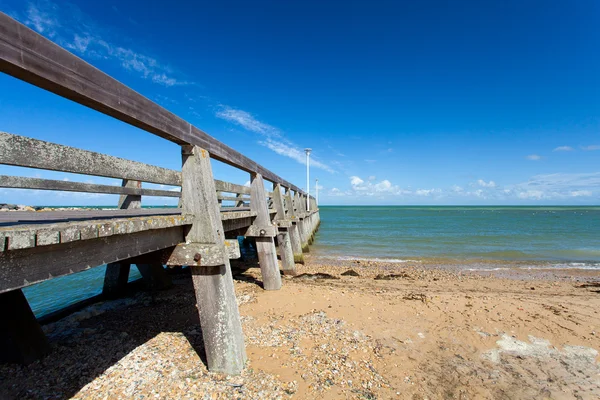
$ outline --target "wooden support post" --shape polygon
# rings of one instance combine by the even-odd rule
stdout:
[[[236,196],[237,199],[240,199],[236,201],[236,203],[235,207],[243,207],[244,205],[243,195],[242,193],[238,193]]]
[[[50,349],[48,342],[21,289],[19,289],[0,294],[0,362],[10,362],[28,364],[42,357],[48,353]]]
[[[286,214],[285,209],[283,196],[280,184],[274,184],[273,192],[273,196],[272,198],[274,207],[277,212],[275,218],[277,223],[282,222],[289,223],[290,227],[279,227],[277,238],[282,264],[282,269],[285,274],[291,275],[295,275],[296,273],[294,258],[290,236],[289,230],[292,224]]]
[[[219,198],[219,196],[223,193],[220,191],[218,191],[216,192],[217,196],[217,201],[220,207],[221,205],[222,207],[222,199]]]
[[[124,261],[120,262],[107,264],[105,274],[103,289],[102,294],[109,299],[115,299],[125,295],[130,271],[130,263]]]
[[[118,205],[119,209],[137,209],[141,208],[141,195],[121,195],[119,199],[119,203]],[[122,187],[129,187],[134,188],[141,189],[141,183],[140,181],[124,179],[122,182]]]
[[[300,196],[297,191],[295,194],[294,201],[296,209],[299,215],[298,222],[298,226],[300,233],[301,245],[303,253],[308,253],[309,251],[308,239],[307,230],[306,211],[306,202],[303,196]]]
[[[196,297],[209,371],[231,374],[241,374],[247,359],[238,308],[233,283],[232,275],[228,257],[224,257],[222,265],[214,267],[191,266],[191,271]],[[215,244],[223,247],[223,254],[225,254],[225,239],[216,195],[216,191],[208,152],[199,146],[182,146],[182,213],[193,215],[194,221],[185,238],[187,243]]]
[[[167,273],[163,265],[159,262],[155,263],[145,264],[138,263],[136,265],[146,285],[147,289],[152,290],[162,290],[170,288],[172,285],[171,277]]]
[[[295,209],[291,193],[291,189],[287,189],[285,196],[285,205],[287,212],[288,218],[292,221],[292,225],[288,230],[292,247],[294,262],[304,264],[304,260],[302,250],[300,235],[297,224],[298,220]]]
[[[256,236],[255,239],[258,256],[263,282],[263,286],[265,290],[279,290],[281,287],[281,277],[279,270],[274,240],[272,236]],[[272,226],[268,209],[263,177],[259,174],[251,174],[251,195],[250,206],[251,210],[257,213],[254,224],[259,229],[264,229]]]
[[[130,263],[125,260],[120,262],[107,264],[102,294],[110,299],[114,299],[123,296],[126,292],[131,263]],[[118,205],[119,209],[141,209],[141,195],[120,195]],[[141,188],[141,182],[136,180],[123,179],[122,183],[122,187]]]

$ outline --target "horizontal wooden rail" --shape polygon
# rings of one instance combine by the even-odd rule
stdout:
[[[134,180],[168,185],[181,186],[181,172],[98,153],[43,141],[22,136],[0,132],[0,164],[66,172],[89,175]]]
[[[0,175],[0,187],[7,188],[32,189],[94,193],[111,194],[134,195],[172,197],[181,197],[181,193],[177,191],[160,190],[136,188],[84,183],[67,181],[62,181],[23,177],[10,176]]]
[[[196,145],[208,151],[213,158],[248,172],[261,174],[265,179],[304,194],[301,189],[283,179],[237,151],[229,147],[167,110],[131,89],[49,40],[0,11],[0,71],[118,119],[181,145],[188,144]]]
[[[219,200],[228,201],[248,201],[251,199],[248,197],[243,198],[245,197],[240,198],[232,196],[217,196],[218,201]]]
[[[250,195],[250,187],[235,184],[223,181],[218,180],[214,179],[216,190],[221,192],[230,193],[245,194]]]

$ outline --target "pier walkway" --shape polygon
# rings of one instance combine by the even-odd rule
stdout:
[[[0,13],[0,71],[154,134],[181,146],[181,170],[173,170],[0,131],[0,164],[120,179],[121,186],[117,186],[0,175],[0,187],[5,188],[112,194],[120,195],[117,209],[101,210],[94,209],[47,211],[7,211],[0,214],[0,361],[29,363],[51,350],[21,290],[28,285],[107,264],[103,293],[109,299],[123,294],[131,264],[137,265],[143,277],[157,287],[168,287],[170,282],[164,266],[185,266],[191,269],[209,370],[237,375],[245,367],[246,355],[229,260],[241,257],[237,238],[243,236],[255,242],[265,290],[278,290],[282,285],[277,253],[280,257],[283,274],[295,274],[295,263],[302,262],[320,222],[318,207],[314,198],[262,166],[129,88],[5,14]],[[212,173],[211,158],[249,173],[250,186],[215,180]],[[178,208],[142,208],[142,199],[148,196],[174,197],[180,199]],[[143,183],[172,186],[177,190],[144,188]],[[44,203],[33,195],[31,202]],[[265,181],[273,183],[267,191]]]

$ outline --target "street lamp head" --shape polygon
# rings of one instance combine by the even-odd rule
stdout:
[[[310,148],[305,148],[305,152],[308,156],[311,152],[313,150]]]

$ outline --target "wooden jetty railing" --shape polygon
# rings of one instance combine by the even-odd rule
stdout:
[[[197,301],[209,369],[230,374],[240,373],[247,361],[229,260],[240,256],[237,238],[241,235],[255,240],[265,290],[277,290],[282,286],[277,257],[277,243],[283,272],[294,274],[295,263],[302,262],[320,222],[318,207],[314,199],[292,184],[139,94],[8,16],[0,12],[0,71],[181,145],[182,169],[177,171],[12,134],[0,132],[0,164],[121,179],[121,186],[115,186],[12,176],[0,176],[0,187],[11,188],[116,194],[120,195],[117,210],[16,211],[0,212],[0,360],[30,362],[48,351],[47,342],[21,290],[31,284],[107,264],[103,293],[108,297],[120,296],[126,284],[131,264],[136,264],[143,278],[158,288],[170,286],[170,281],[162,265],[190,267]],[[250,173],[250,187],[214,180],[210,159],[215,159]],[[180,197],[178,208],[141,208],[142,196]],[[181,187],[176,191],[143,188],[142,182]],[[273,192],[266,192],[264,180],[273,182]]]

